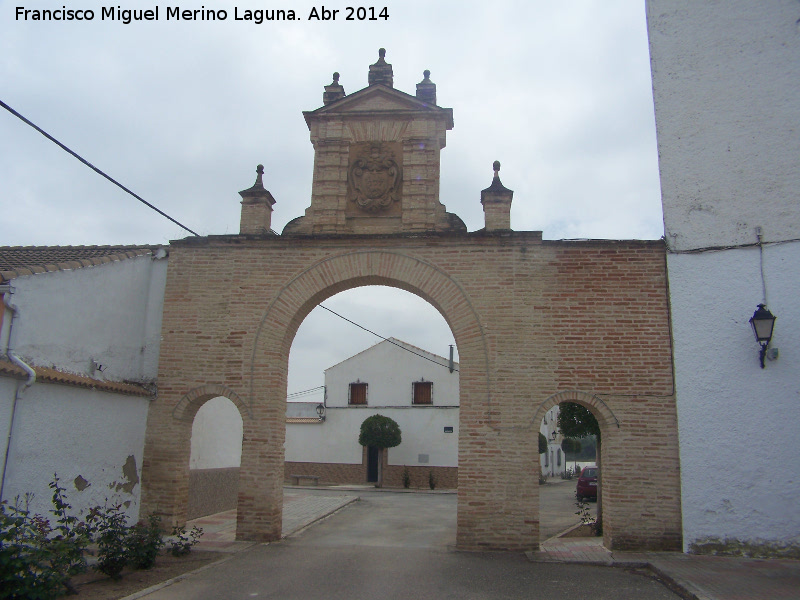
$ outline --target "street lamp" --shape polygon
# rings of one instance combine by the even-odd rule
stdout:
[[[316,408],[316,412],[320,420],[321,421],[325,421],[325,408],[324,404],[320,403],[321,404],[318,404]]]
[[[761,347],[760,354],[760,363],[762,370],[765,366],[764,360],[767,352],[767,348],[771,340],[776,317],[766,308],[764,304],[759,304],[754,314],[749,321],[753,329],[757,341]]]

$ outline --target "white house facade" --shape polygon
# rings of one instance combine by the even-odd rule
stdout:
[[[540,426],[540,433],[544,436],[547,441],[547,451],[540,455],[540,467],[542,475],[549,477],[558,477],[565,473],[567,466],[565,457],[561,448],[561,443],[564,439],[558,428],[558,419],[559,407],[555,406],[547,412]]]
[[[402,433],[402,444],[385,452],[384,483],[391,486],[403,486],[403,472],[408,473],[413,487],[428,487],[432,479],[437,487],[447,488],[456,487],[458,459],[459,392],[458,364],[391,337],[326,370],[325,383],[324,420],[317,417],[317,403],[287,403],[287,423],[285,449],[286,477],[291,480],[291,475],[311,475],[326,483],[364,483],[375,480],[376,456],[358,444],[361,423],[370,415],[380,414],[397,421]]]
[[[800,8],[794,0],[703,2],[648,0],[647,10],[669,278],[681,468],[684,549],[688,551],[800,556],[800,513],[796,510],[800,481],[794,467],[800,457],[800,378],[800,167],[800,99]],[[777,318],[763,368],[759,348],[749,321],[761,303]]]
[[[69,502],[77,513],[107,502],[121,504],[131,520],[138,518],[141,467],[147,416],[156,381],[167,250],[156,247],[85,247],[0,248],[0,293],[3,302],[0,323],[0,428],[2,434],[2,499],[13,503],[17,497],[33,494],[30,510],[50,517],[52,491],[47,486],[57,474]]]

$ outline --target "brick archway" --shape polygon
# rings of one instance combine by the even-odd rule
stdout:
[[[461,410],[483,412],[490,421],[491,385],[487,346],[482,324],[470,298],[458,282],[436,266],[408,252],[357,250],[329,256],[309,266],[288,281],[269,302],[256,329],[247,377],[247,388],[255,420],[252,424],[245,423],[239,493],[237,536],[243,539],[258,539],[267,530],[274,536],[279,535],[282,505],[283,446],[285,432],[283,417],[289,352],[297,329],[311,310],[327,298],[345,290],[372,285],[381,285],[399,288],[422,297],[440,312],[452,330],[459,352],[461,372],[473,373],[472,377],[462,379],[460,394]],[[470,473],[460,470],[459,488],[470,489],[468,480],[462,481],[461,473]],[[264,452],[265,444],[272,450]],[[264,438],[259,432],[268,432]]]
[[[474,195],[484,209],[485,227],[473,232],[439,200],[440,154],[453,123],[453,110],[436,105],[435,84],[426,79],[413,96],[393,88],[392,67],[382,58],[369,68],[369,87],[347,95],[339,84],[324,87],[323,106],[303,113],[315,152],[310,206],[275,235],[270,226],[276,200],[264,186],[262,167],[252,188],[242,191],[240,234],[189,238],[171,243],[163,316],[158,396],[150,408],[144,461],[142,506],[181,521],[180,495],[189,476],[184,423],[172,414],[190,414],[192,403],[181,409],[182,397],[197,384],[226,387],[250,411],[244,425],[237,536],[259,542],[280,537],[286,381],[290,346],[301,321],[323,299],[347,289],[376,284],[394,286],[422,296],[443,315],[454,335],[460,354],[460,390],[457,545],[464,550],[528,550],[538,547],[538,486],[531,465],[538,460],[534,421],[542,399],[559,390],[585,390],[579,400],[596,410],[613,433],[604,443],[603,460],[619,466],[620,477],[606,508],[615,526],[605,539],[612,548],[662,549],[680,547],[680,486],[664,241],[543,241],[541,232],[511,230],[512,191],[500,182],[498,161],[489,187]],[[367,164],[387,183],[366,203],[355,174]],[[640,478],[641,470],[662,474],[656,478]]]
[[[617,446],[621,426],[620,422],[606,402],[598,395],[578,390],[566,390],[551,395],[541,402],[534,416],[532,423],[534,431],[539,431],[538,425],[543,419],[548,411],[562,403],[573,403],[578,404],[590,410],[597,420],[600,428],[603,442],[601,446],[601,456],[597,456],[597,465],[600,466],[602,456],[608,456],[607,448]],[[602,486],[602,494],[613,496],[615,488],[619,483],[619,472],[615,473],[614,464],[618,465],[619,456],[611,455],[606,465],[606,458],[602,459],[603,468],[601,468]],[[604,544],[610,547],[613,543],[612,533],[617,527],[615,520],[618,516],[618,512],[612,511],[604,511],[603,527],[604,537]]]
[[[248,405],[234,390],[224,384],[201,384],[180,395],[174,405],[157,401],[148,414],[147,433],[142,471],[142,514],[154,513],[163,517],[168,528],[185,524],[189,500],[189,467],[193,423],[198,410],[208,401],[217,397],[225,397],[233,403],[245,423],[252,420],[252,414]],[[159,396],[167,396],[163,387],[159,392]]]
[[[532,465],[537,461],[536,424],[548,407],[562,400],[576,400],[596,410],[609,432],[603,441],[603,463],[620,475],[615,481],[604,479],[607,546],[614,548],[680,548],[680,487],[663,243],[659,242],[543,242],[537,232],[480,233],[470,234],[411,234],[380,236],[217,236],[182,240],[171,244],[163,317],[158,396],[150,406],[142,476],[142,513],[159,512],[170,525],[184,522],[188,490],[190,416],[205,395],[225,395],[244,413],[237,536],[258,542],[280,538],[288,352],[300,323],[317,304],[340,291],[370,285],[389,285],[417,294],[435,307],[449,324],[460,352],[460,384],[457,545],[466,550],[528,550],[538,547],[538,486]],[[618,307],[623,305],[629,322],[624,340],[618,334]],[[662,473],[658,478],[641,478],[641,471]]]
[[[575,390],[569,390],[556,393],[545,399],[539,406],[532,420],[532,427],[538,431],[538,423],[540,423],[548,411],[559,404],[565,402],[571,402],[579,404],[589,409],[598,419],[598,423],[603,431],[611,426],[621,427],[619,421],[605,402],[597,395],[586,392]]]
[[[243,419],[248,418],[252,418],[249,407],[236,392],[224,385],[201,385],[191,390],[184,395],[176,405],[172,412],[173,416],[176,420],[191,423],[193,422],[199,408],[207,401],[216,397],[225,397],[235,405]]]

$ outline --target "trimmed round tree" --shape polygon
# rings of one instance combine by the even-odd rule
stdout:
[[[385,449],[398,446],[402,440],[402,435],[399,425],[391,418],[378,414],[366,418],[361,425],[358,443],[362,446],[378,448],[378,481],[375,487],[382,487],[383,475],[382,465],[383,461],[383,454]]]

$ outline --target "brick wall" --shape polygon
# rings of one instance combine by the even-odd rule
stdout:
[[[538,432],[541,418],[560,395],[576,390],[574,401],[590,406],[600,420],[603,433],[602,463],[606,545],[612,548],[649,548],[680,547],[680,493],[675,406],[673,393],[664,246],[662,242],[620,241],[542,242],[539,232],[511,232],[495,235],[477,232],[466,234],[280,237],[218,236],[181,240],[171,247],[164,312],[158,398],[151,406],[143,470],[143,511],[157,510],[176,523],[185,519],[191,418],[207,396],[202,389],[228,389],[242,412],[244,427],[237,534],[240,539],[270,540],[279,538],[281,526],[285,397],[289,348],[299,324],[318,303],[341,291],[361,285],[383,284],[415,292],[436,306],[449,322],[459,349],[461,394],[458,483],[458,547],[465,549],[532,549],[538,545]]]
[[[284,483],[291,484],[291,475],[311,475],[319,477],[318,484],[323,485],[367,485],[366,465],[334,463],[286,462],[284,469]],[[429,489],[429,477],[432,472],[437,489],[455,489],[457,485],[458,467],[430,467],[408,466],[411,488]],[[390,488],[402,488],[404,467],[396,465],[384,465],[383,486]]]

